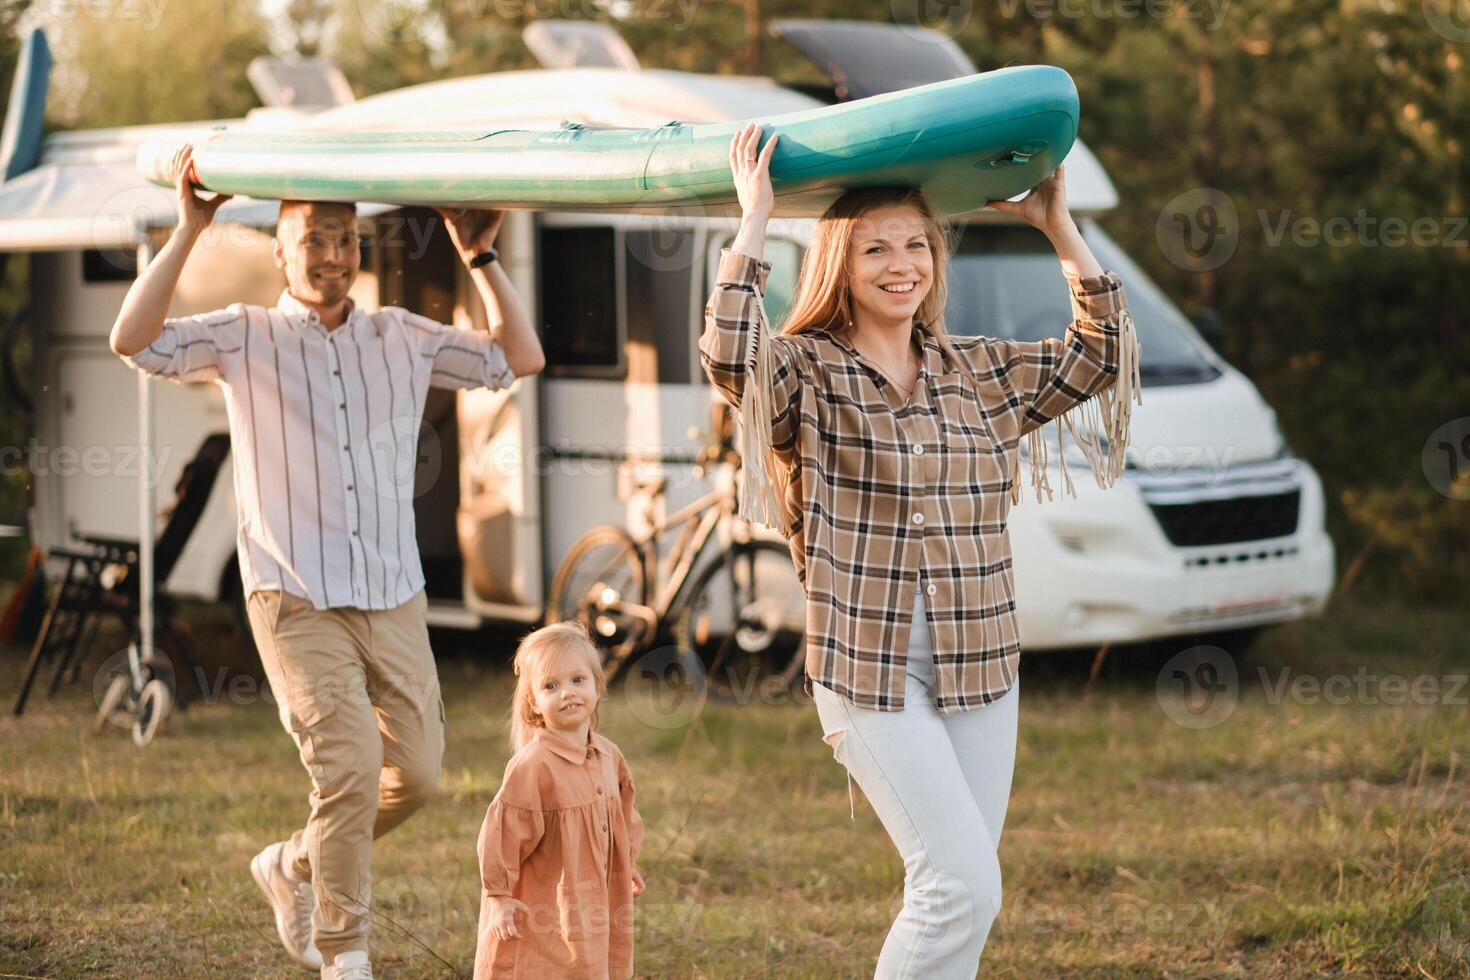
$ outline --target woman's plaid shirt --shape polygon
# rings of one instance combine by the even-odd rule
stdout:
[[[772,446],[790,475],[783,506],[793,560],[807,596],[807,677],[860,706],[897,712],[904,707],[905,663],[916,588],[923,587],[936,668],[936,707],[944,714],[989,703],[1007,692],[1017,674],[1019,649],[1007,522],[1020,438],[1116,381],[1119,359],[1119,322],[1126,302],[1116,273],[1092,277],[1067,276],[1075,319],[1062,339],[1020,342],[981,337],[951,337],[951,347],[970,364],[975,380],[946,358],[928,326],[916,323],[915,340],[922,344],[922,367],[908,401],[848,340],[828,332],[769,336],[774,361]],[[737,409],[742,396],[745,357],[755,316],[755,288],[764,289],[771,264],[728,249],[723,251],[700,342],[702,363],[711,381]]]

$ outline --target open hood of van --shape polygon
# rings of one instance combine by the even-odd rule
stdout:
[[[777,19],[768,26],[772,34],[789,42],[831,80],[840,101],[850,101],[977,73],[978,69],[951,37],[931,29],[873,21],[850,21],[815,19]]]

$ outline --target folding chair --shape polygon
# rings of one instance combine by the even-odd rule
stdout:
[[[139,569],[140,546],[137,541],[97,536],[77,536],[86,549],[55,548],[47,557],[63,568],[31,651],[13,713],[20,716],[42,664],[56,662],[47,693],[54,696],[64,676],[75,682],[102,620],[110,615],[120,622],[133,650],[141,643]],[[187,627],[177,615],[178,603],[163,587],[201,517],[231,445],[228,433],[213,433],[206,438],[175,484],[175,501],[154,547],[154,610],[158,636],[175,651],[202,685],[203,673],[186,638]],[[142,666],[156,675],[169,671],[167,659],[147,653],[142,656]],[[176,693],[181,709],[188,704],[182,692]]]

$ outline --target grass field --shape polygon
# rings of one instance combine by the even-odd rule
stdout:
[[[1001,846],[1006,902],[984,955],[985,977],[1470,977],[1470,842],[1467,838],[1470,615],[1385,606],[1348,608],[1270,633],[1246,656],[1197,675],[1216,695],[1183,694],[1170,649],[1115,651],[1089,686],[1090,655],[1026,659],[1015,788]],[[92,660],[80,683],[13,720],[8,711],[20,674],[20,650],[2,650],[0,686],[0,974],[43,977],[305,977],[286,960],[246,866],[251,855],[305,818],[307,779],[254,673],[210,670],[222,696],[176,716],[154,745],[140,751],[121,731],[90,732]],[[616,690],[603,711],[603,728],[630,758],[647,827],[635,958],[642,978],[867,977],[902,894],[902,868],[876,818],[859,795],[856,823],[849,820],[845,778],[821,739],[815,710],[803,701],[685,711]],[[449,977],[470,972],[477,907],[474,838],[508,756],[501,728],[510,686],[506,637],[440,656],[450,730],[442,795],[375,849],[375,960],[380,977]],[[228,662],[244,641],[223,623],[199,631],[213,662]]]

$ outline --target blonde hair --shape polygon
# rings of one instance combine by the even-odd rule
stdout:
[[[948,264],[959,240],[959,230],[935,211],[919,187],[887,186],[851,189],[843,194],[823,213],[802,263],[795,294],[778,334],[784,337],[810,333],[848,334],[854,320],[849,253],[856,223],[871,209],[900,205],[913,208],[922,220],[933,259],[933,283],[915,313],[915,320],[931,333],[944,355],[969,377],[978,399],[981,388],[968,361],[955,352],[945,324]],[[738,510],[748,520],[787,532],[781,505],[789,474],[770,446],[774,361],[763,335],[768,325],[760,290],[756,290],[756,325],[746,362],[747,388],[738,413],[740,424],[739,446],[744,465]],[[1057,442],[1065,489],[1076,496],[1061,448],[1061,427],[1065,425],[1090,465],[1100,487],[1111,486],[1121,474],[1129,438],[1130,404],[1139,401],[1138,346],[1130,312],[1125,309],[1120,319],[1120,368],[1116,389],[1105,389],[1079,407],[1092,424],[1091,431],[1078,431],[1070,411],[1057,418]],[[1042,427],[1027,434],[1031,482],[1039,501],[1043,493],[1051,500]],[[1020,500],[1020,453],[1011,495],[1013,501]],[[1107,440],[1098,446],[1099,433]]]
[[[537,730],[546,726],[536,707],[535,691],[554,663],[564,656],[579,657],[594,679],[597,699],[590,716],[590,730],[596,731],[598,723],[598,707],[607,694],[607,684],[600,653],[584,623],[570,619],[542,627],[526,635],[519,643],[514,658],[514,672],[517,678],[510,723],[510,740],[513,752],[517,752],[531,742]]]

